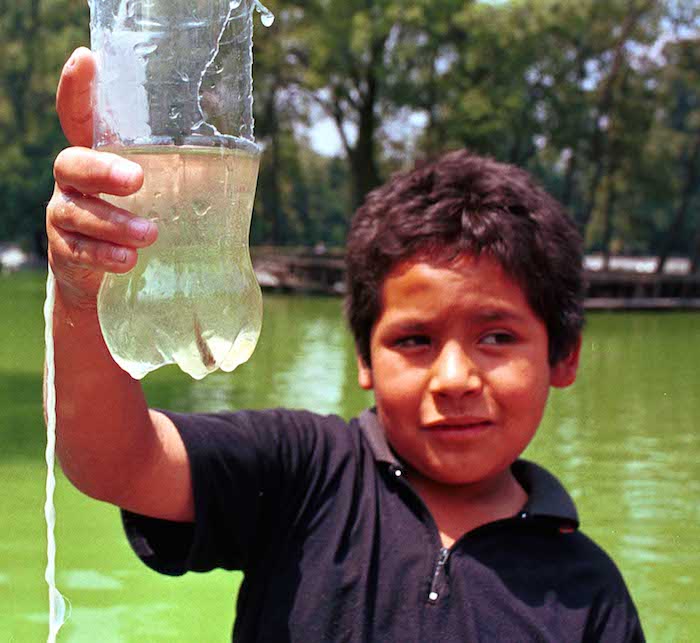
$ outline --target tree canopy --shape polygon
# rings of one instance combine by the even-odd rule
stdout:
[[[520,0],[498,3],[464,0],[268,0],[277,19],[269,30],[256,23],[254,84],[257,137],[265,146],[252,233],[253,243],[342,246],[348,219],[367,193],[395,171],[446,150],[463,146],[527,168],[565,205],[584,232],[588,251],[658,254],[663,261],[672,254],[700,257],[700,7],[692,0]],[[84,0],[15,0],[1,3],[0,28],[0,195],[6,207],[0,219],[0,238],[42,245],[43,210],[51,194],[51,160],[65,144],[54,113],[54,92],[61,66],[73,48],[88,42],[88,9]],[[320,121],[335,129],[340,144],[334,157],[315,153]]]

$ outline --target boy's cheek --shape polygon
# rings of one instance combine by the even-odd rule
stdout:
[[[522,392],[526,394],[538,390],[546,390],[549,386],[551,372],[548,364],[543,359],[541,364],[525,359],[519,359],[493,369],[489,372],[487,378],[494,388],[505,393],[509,392],[516,395]]]

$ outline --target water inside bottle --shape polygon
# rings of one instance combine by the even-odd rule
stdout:
[[[250,357],[256,345],[262,322],[262,299],[249,254],[248,239],[259,161],[259,148],[249,143],[237,148],[156,145],[116,150],[119,154],[140,164],[144,171],[144,186],[131,197],[103,196],[106,200],[137,215],[155,221],[160,234],[155,244],[140,251],[137,266],[126,275],[106,274],[98,296],[98,316],[105,341],[115,361],[134,378],[139,379],[163,365],[174,363],[197,380],[217,369],[231,371]]]

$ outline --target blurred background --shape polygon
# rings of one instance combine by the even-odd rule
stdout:
[[[257,139],[265,144],[252,232],[252,244],[342,247],[349,216],[365,194],[395,171],[411,166],[414,160],[463,146],[528,168],[567,206],[585,234],[588,252],[617,255],[683,256],[697,269],[700,257],[700,52],[696,0],[520,0],[516,1],[424,0],[268,0],[277,20],[270,30],[256,24],[254,85]],[[89,44],[87,2],[78,0],[4,0],[0,22],[0,242],[17,242],[23,250],[41,256],[45,251],[43,212],[52,190],[52,160],[65,144],[54,111],[55,88],[61,67],[76,46]]]
[[[575,497],[585,529],[618,561],[640,610],[649,641],[700,641],[700,400],[700,106],[700,7],[696,0],[519,0],[496,2],[461,0],[268,0],[277,21],[267,30],[256,19],[254,80],[257,139],[265,145],[251,232],[259,278],[267,287],[263,332],[254,358],[231,375],[216,373],[197,383],[172,368],[161,369],[144,381],[150,404],[187,412],[284,405],[351,417],[372,402],[357,386],[352,341],[344,328],[340,299],[317,294],[342,292],[342,250],[349,218],[366,193],[396,171],[449,149],[465,147],[526,167],[565,205],[585,236],[589,285],[588,308],[621,309],[589,312],[580,377],[574,388],[554,393],[542,429],[526,454],[557,473]],[[48,607],[43,574],[46,547],[43,507],[45,433],[41,407],[45,265],[44,211],[52,191],[52,161],[66,144],[54,112],[55,89],[62,65],[75,47],[88,44],[89,8],[84,0],[0,0],[0,483],[0,641],[32,642],[46,640]],[[129,550],[115,510],[81,496],[58,472],[58,584],[74,607],[58,640],[70,642],[229,641],[239,575],[217,573],[174,580],[150,573]]]

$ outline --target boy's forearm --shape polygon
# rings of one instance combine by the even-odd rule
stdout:
[[[57,454],[64,473],[84,493],[99,499],[118,504],[130,494],[129,484],[156,448],[157,438],[140,383],[134,380],[113,361],[103,340],[95,308],[75,310],[67,306],[57,287],[54,314],[55,380],[56,384]]]

